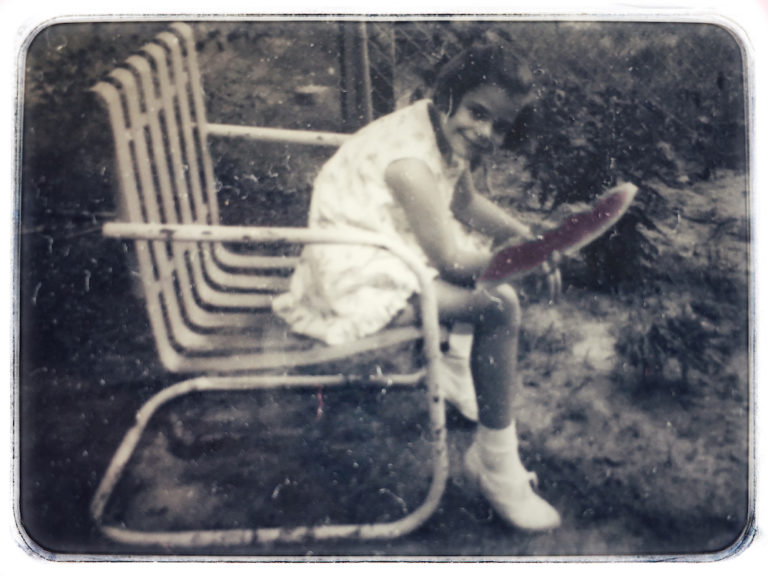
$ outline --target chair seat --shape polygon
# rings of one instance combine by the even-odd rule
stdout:
[[[418,364],[415,357],[422,335],[421,329],[414,325],[394,325],[372,335],[346,344],[331,346],[312,338],[293,333],[287,323],[271,312],[253,312],[251,326],[246,330],[236,332],[225,330],[200,336],[206,347],[195,350],[176,350],[180,357],[180,365],[173,371],[180,373],[208,372],[225,373],[235,373],[252,370],[290,370],[295,368],[322,365],[325,373],[348,373],[350,363],[358,367],[355,373],[398,374],[410,373],[423,369],[423,364]],[[441,332],[441,342],[448,337],[444,328]],[[368,365],[371,369],[359,369]]]

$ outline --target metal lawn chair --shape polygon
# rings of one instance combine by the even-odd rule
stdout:
[[[159,358],[167,371],[191,377],[160,392],[143,406],[112,459],[91,503],[91,513],[99,528],[112,539],[126,543],[192,547],[333,538],[392,538],[408,532],[424,523],[437,506],[448,478],[444,408],[436,371],[441,339],[435,297],[427,270],[405,248],[375,234],[330,232],[299,228],[221,226],[208,138],[213,137],[240,137],[308,145],[340,145],[345,135],[213,124],[206,119],[191,27],[177,22],[93,88],[106,105],[114,138],[119,188],[119,220],[104,225],[105,236],[133,242],[138,277]],[[103,512],[152,416],[171,400],[194,392],[353,385],[379,386],[426,386],[432,450],[431,486],[422,504],[398,520],[383,523],[145,532],[107,523]],[[346,346],[327,346],[291,334],[287,326],[271,313],[271,297],[287,288],[287,279],[296,258],[230,249],[239,243],[251,247],[292,244],[366,244],[388,250],[405,261],[419,277],[421,325],[393,327]],[[425,367],[406,374],[367,375],[291,373],[298,367],[319,367],[371,351],[385,351],[411,341],[420,341]]]

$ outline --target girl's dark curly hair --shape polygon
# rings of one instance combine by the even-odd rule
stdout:
[[[481,85],[491,84],[500,87],[511,96],[524,95],[531,93],[533,86],[533,75],[529,67],[522,61],[505,51],[501,45],[484,40],[477,43],[466,49],[450,60],[442,67],[436,79],[433,94],[433,100],[437,108],[445,114],[452,115],[466,93]],[[523,110],[512,131],[506,138],[505,147],[512,147],[522,136],[524,118],[528,116],[528,110]]]

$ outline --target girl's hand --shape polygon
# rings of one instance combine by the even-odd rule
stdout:
[[[492,245],[493,252],[496,252],[506,247],[523,244],[541,239],[541,236],[536,234],[530,226],[522,225],[514,234],[495,238]]]
[[[537,239],[540,237],[536,234],[535,234],[531,227],[526,225],[520,227],[519,240],[524,241],[532,241]]]
[[[550,256],[547,262],[542,265],[542,272],[546,275],[549,303],[554,305],[558,301],[562,293],[562,279],[559,267],[562,256],[558,251],[554,251]]]

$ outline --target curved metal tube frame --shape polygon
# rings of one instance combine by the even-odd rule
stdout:
[[[168,532],[145,532],[104,524],[103,515],[107,503],[153,414],[169,400],[194,392],[207,391],[239,391],[255,389],[307,386],[338,386],[348,384],[350,379],[342,375],[302,376],[253,374],[234,376],[203,376],[181,382],[159,392],[143,405],[136,415],[136,423],[127,433],[112,459],[91,503],[91,515],[102,532],[113,540],[134,545],[154,545],[187,548],[240,545],[275,542],[294,542],[306,540],[351,538],[366,539],[391,539],[412,531],[423,524],[437,508],[447,483],[448,469],[444,404],[437,373],[436,362],[440,354],[440,340],[437,303],[431,277],[425,267],[403,246],[375,234],[352,231],[345,232],[308,229],[118,223],[104,225],[105,236],[139,240],[251,242],[260,241],[289,242],[307,244],[366,244],[386,249],[402,259],[416,274],[421,287],[420,302],[425,355],[427,362],[426,374],[417,374],[413,381],[400,383],[415,385],[425,375],[432,440],[432,481],[426,497],[419,507],[407,515],[393,522],[382,523],[215,530],[195,530]]]

